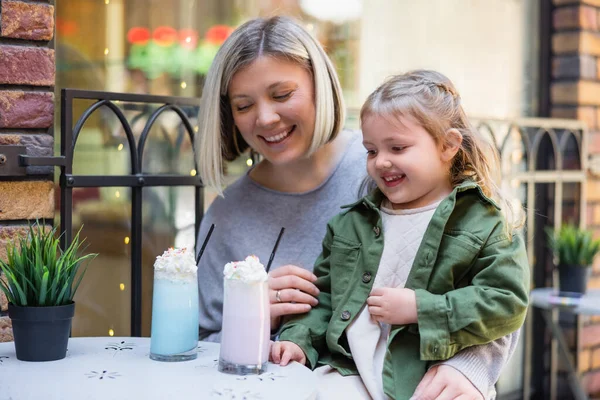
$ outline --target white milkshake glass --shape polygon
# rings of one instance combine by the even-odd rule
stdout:
[[[270,347],[270,304],[268,294],[268,283],[265,274],[257,280],[241,279],[235,276],[231,279],[226,276],[224,280],[224,297],[221,345],[218,370],[222,372],[241,375],[254,374],[260,374],[266,371]]]

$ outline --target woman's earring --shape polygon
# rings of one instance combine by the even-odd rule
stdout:
[[[251,148],[250,153],[250,158],[252,161],[252,165],[256,165],[260,160],[260,154]]]

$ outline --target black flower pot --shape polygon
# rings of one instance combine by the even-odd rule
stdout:
[[[22,307],[8,304],[8,314],[12,321],[13,333],[17,359],[24,361],[51,361],[65,358],[72,319],[74,315],[75,303],[66,305],[46,307]]]
[[[587,285],[587,281],[591,268],[579,265],[558,265],[559,275],[559,290],[562,292],[567,292],[583,294],[586,290]]]

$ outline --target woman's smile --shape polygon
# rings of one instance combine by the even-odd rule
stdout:
[[[287,138],[291,136],[294,131],[295,131],[296,125],[293,125],[292,127],[285,130],[283,132],[277,133],[270,135],[258,135],[266,142],[270,145],[283,143]]]

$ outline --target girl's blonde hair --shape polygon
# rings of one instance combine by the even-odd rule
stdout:
[[[316,114],[313,139],[309,151],[309,156],[322,146],[335,138],[341,129],[344,119],[345,107],[343,101],[341,87],[334,67],[320,44],[301,25],[289,18],[278,16],[266,19],[258,18],[247,22],[236,29],[220,48],[207,75],[203,91],[199,119],[199,140],[196,140],[199,172],[205,185],[212,187],[222,194],[224,160],[233,161],[249,148],[234,124],[228,93],[228,88],[234,74],[262,56],[266,56],[294,62],[308,70],[313,78],[314,86]]]
[[[466,180],[472,180],[480,186],[484,194],[498,203],[506,217],[507,223],[507,233],[511,233],[523,223],[521,210],[516,208],[502,192],[497,184],[500,180],[500,164],[499,155],[494,145],[489,142],[472,126],[461,104],[461,99],[453,83],[445,76],[439,72],[426,70],[416,70],[401,75],[393,76],[374,91],[367,99],[361,110],[360,117],[362,122],[368,116],[378,115],[392,118],[405,117],[412,117],[430,134],[439,146],[447,140],[446,135],[450,129],[457,129],[462,134],[462,143],[453,160],[450,171],[451,184],[455,186]]]

